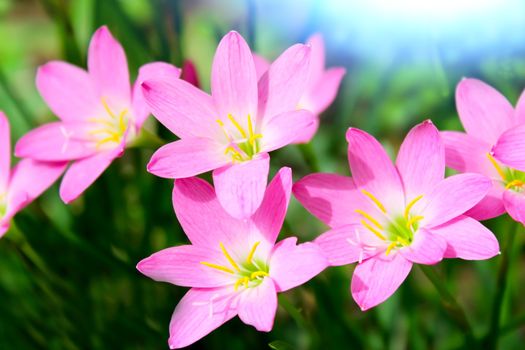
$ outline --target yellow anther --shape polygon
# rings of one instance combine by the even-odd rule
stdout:
[[[123,109],[119,115],[119,127],[121,132],[123,132],[125,131],[127,127],[125,121],[125,116],[129,110],[125,109],[124,110]]]
[[[202,264],[211,268],[212,268],[225,272],[232,274],[236,273],[231,269],[227,267],[221,265],[205,262],[199,262]]]
[[[236,271],[240,271],[240,269],[236,262],[233,259],[229,254],[225,248],[222,242],[220,242],[220,247],[224,255],[229,262],[234,268]]]
[[[257,247],[260,243],[259,241],[257,242],[255,242],[255,243],[251,249],[248,256],[246,260],[248,262],[246,263],[251,263],[251,261],[253,257]]]
[[[409,243],[407,240],[400,236],[398,236],[397,235],[396,240],[399,242],[403,245],[406,246],[410,245],[410,241]]]
[[[490,153],[487,153],[487,156],[492,165],[493,165],[503,181],[506,181],[506,176],[502,168],[501,167]]]
[[[386,209],[382,203],[371,193],[363,189],[362,188],[361,192],[375,203],[378,208],[384,213],[386,214]]]
[[[110,136],[105,138],[98,141],[97,142],[95,146],[97,149],[104,144],[110,142],[119,142],[118,136],[112,135]]]
[[[113,113],[109,107],[105,99],[106,98],[101,98],[101,101],[107,113],[114,119],[118,118],[113,114]]]
[[[522,187],[525,183],[522,181],[517,179],[509,182],[505,187],[505,189],[509,189],[513,187]]]
[[[220,125],[218,126],[224,127],[224,123],[219,119],[216,120],[216,122]]]
[[[242,127],[235,119],[232,114],[228,114],[228,118],[232,123],[238,130],[242,136],[243,138],[247,138],[246,132],[245,131]]]
[[[254,279],[261,276],[269,276],[267,272],[261,271],[256,271],[252,273],[251,272],[250,279]]]
[[[406,227],[410,229],[414,223],[415,223],[423,219],[425,217],[421,216],[413,216],[407,221],[406,226]]]
[[[378,237],[383,240],[386,240],[385,236],[384,236],[376,229],[367,223],[365,220],[361,220],[361,224],[368,229]]]
[[[393,248],[397,246],[397,242],[393,242],[389,244],[386,250],[385,255],[388,256]]]
[[[361,215],[367,219],[377,227],[378,229],[383,230],[384,230],[383,226],[374,218],[369,214],[360,209],[356,209],[355,212]]]
[[[411,209],[423,196],[424,195],[419,195],[410,202],[409,203],[406,207],[404,212],[404,216],[407,221],[408,219],[409,213]]]
[[[234,285],[234,291],[237,291],[238,287],[242,284],[244,283],[245,287],[247,287],[249,282],[249,278],[247,277],[242,277],[238,279]]]

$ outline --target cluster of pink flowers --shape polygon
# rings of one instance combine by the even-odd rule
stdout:
[[[95,32],[89,47],[87,71],[64,62],[50,62],[38,69],[36,84],[41,96],[60,121],[42,125],[18,140],[14,154],[24,159],[10,172],[10,140],[7,119],[0,113],[0,235],[6,232],[12,217],[64,173],[59,194],[66,204],[79,197],[136,138],[150,113],[180,139],[158,149],[146,168],[153,175],[174,179],[173,208],[191,244],[167,248],[138,263],[137,269],[152,279],[191,288],[177,305],[170,324],[169,348],[179,348],[192,344],[235,316],[260,331],[271,331],[277,307],[277,295],[308,281],[327,267],[357,263],[351,283],[351,294],[363,311],[376,306],[392,295],[408,275],[413,264],[434,265],[444,258],[487,259],[500,253],[495,235],[478,222],[508,212],[513,219],[525,224],[525,97],[521,97],[515,110],[496,90],[478,80],[465,79],[458,85],[456,98],[459,115],[466,132],[439,132],[430,120],[415,126],[404,139],[394,164],[378,141],[362,130],[349,128],[346,134],[351,178],[335,174],[311,174],[293,184],[291,168],[281,168],[269,184],[270,152],[289,144],[309,142],[317,131],[320,115],[333,101],[345,72],[343,68],[325,69],[323,39],[317,34],[306,43],[290,46],[272,64],[252,53],[243,38],[236,32],[227,33],[218,46],[211,71],[211,95],[201,90],[191,65],[187,80],[181,79],[181,70],[167,63],[157,62],[141,66],[136,83],[131,87],[125,52],[105,26]],[[304,207],[331,228],[312,242],[297,244],[297,238],[289,237],[277,243],[292,192]],[[195,176],[212,170],[213,186]],[[445,165],[462,173],[445,177]]]

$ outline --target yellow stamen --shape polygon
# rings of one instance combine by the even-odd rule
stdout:
[[[119,114],[119,127],[121,132],[123,132],[125,131],[127,127],[125,123],[125,118],[124,118],[128,111],[129,110],[125,109]]]
[[[505,187],[505,189],[510,189],[512,187],[522,187],[525,183],[523,181],[519,180],[516,179],[509,182]]]
[[[408,219],[409,213],[411,209],[423,196],[424,195],[419,195],[410,202],[409,203],[406,207],[404,212],[404,216],[407,221]]]
[[[205,262],[199,262],[202,264],[209,267],[225,272],[232,274],[236,273],[231,269],[227,267],[221,265]]]
[[[262,276],[269,276],[268,273],[267,273],[263,271],[256,271],[254,272],[250,275],[250,279],[254,279],[254,278]]]
[[[413,216],[407,221],[406,226],[406,227],[410,229],[414,223],[415,223],[423,219],[425,217],[421,216]]]
[[[393,248],[397,245],[397,242],[393,242],[389,244],[386,250],[385,255],[388,256]]]
[[[220,242],[220,247],[224,255],[232,266],[233,266],[235,270],[240,271],[240,269],[239,267],[233,259],[226,250],[222,242]]]
[[[228,118],[232,123],[238,130],[241,134],[243,138],[247,138],[246,132],[245,131],[241,126],[234,118],[232,115],[233,114],[228,114]]]
[[[115,142],[119,142],[118,136],[112,135],[110,136],[98,141],[95,145],[95,146],[97,149],[104,144],[108,142],[110,142],[114,141]]]
[[[494,158],[490,153],[487,153],[487,156],[492,165],[493,165],[498,173],[504,182],[507,179],[503,170]]]
[[[249,281],[248,277],[242,277],[238,279],[234,285],[234,291],[237,291],[238,287],[242,284],[244,283],[246,288]]]
[[[406,246],[410,245],[410,244],[407,240],[400,236],[398,236],[397,235],[396,240],[399,242],[403,245]]]
[[[383,240],[387,240],[386,239],[380,232],[370,225],[364,220],[361,220],[361,224],[368,229],[378,237]]]
[[[113,113],[109,107],[105,99],[106,98],[102,98],[101,100],[104,107],[107,113],[114,119],[118,118],[113,114]]]
[[[114,126],[110,121],[100,118],[89,118],[88,121],[91,122],[102,124],[112,128]]]
[[[257,247],[260,243],[259,241],[257,242],[255,242],[255,243],[251,249],[248,256],[246,260],[248,262],[246,263],[251,263],[251,261],[253,257]]]
[[[255,142],[253,127],[251,120],[250,114],[249,116],[248,114],[248,129],[250,138],[249,139],[250,144],[254,145],[253,144],[254,140]]]
[[[371,199],[382,212],[386,214],[386,209],[382,203],[371,193],[363,189],[360,191],[366,196]]]
[[[383,230],[384,230],[383,226],[374,218],[369,214],[360,209],[356,209],[355,212],[363,216],[376,226],[378,229]]]

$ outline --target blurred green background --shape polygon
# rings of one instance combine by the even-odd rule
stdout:
[[[30,129],[54,118],[39,96],[34,85],[36,67],[50,60],[63,59],[84,67],[89,38],[95,29],[105,23],[125,48],[133,78],[139,66],[153,60],[169,61],[180,66],[185,59],[195,62],[204,90],[209,86],[210,65],[217,42],[230,29],[238,30],[258,53],[272,59],[291,44],[303,41],[314,32],[322,32],[326,41],[328,66],[343,65],[348,71],[336,101],[323,116],[321,127],[311,144],[312,157],[306,159],[297,145],[272,153],[272,174],[283,165],[293,167],[295,180],[313,171],[348,173],[344,133],[351,124],[376,135],[390,151],[396,149],[407,131],[415,124],[430,117],[440,129],[461,129],[454,106],[454,87],[463,76],[476,77],[492,84],[514,103],[525,85],[525,4],[521,1],[455,0],[439,11],[431,8],[419,13],[414,1],[402,0],[390,1],[388,7],[365,7],[366,2],[334,0],[276,1],[77,0],[0,0],[0,107],[10,118],[13,142]],[[171,208],[171,182],[148,174],[144,169],[154,149],[130,149],[78,200],[68,207],[60,201],[56,185],[14,219],[19,230],[9,232],[0,242],[0,349],[166,349],[170,315],[186,289],[153,281],[135,271],[136,262],[158,250],[187,242]],[[280,295],[280,304],[272,333],[261,333],[235,319],[191,347],[195,349],[454,349],[473,347],[464,331],[446,311],[436,290],[417,267],[389,301],[363,314],[348,294],[353,266],[329,268],[304,286]],[[494,296],[503,289],[497,275],[505,255],[509,260],[508,287],[503,294],[499,349],[523,349],[525,340],[524,257],[525,229],[518,232],[511,253],[483,262],[448,260],[436,266],[447,287],[465,310],[477,339],[483,341],[493,321]],[[312,239],[327,229],[293,199],[281,238],[294,234],[304,241]],[[486,223],[498,235],[503,251],[516,226],[504,216]],[[170,141],[174,137],[150,118],[146,126]]]

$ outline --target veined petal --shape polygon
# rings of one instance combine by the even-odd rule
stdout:
[[[510,167],[523,171],[525,171],[525,124],[510,129],[504,132],[498,140],[496,144],[493,148],[493,155],[497,160]]]
[[[496,90],[487,84],[477,79],[463,79],[458,85],[456,91],[456,102],[459,116],[464,127],[468,134],[474,136],[478,137],[490,144],[494,144],[497,140],[502,132],[517,124],[512,106],[505,97]]]
[[[181,70],[178,68],[170,64],[162,62],[151,62],[140,67],[138,76],[133,86],[132,99],[132,106],[135,118],[135,125],[137,129],[140,129],[144,121],[150,115],[150,109],[145,100],[142,90],[141,84],[147,80],[158,80],[179,78],[181,74]]]
[[[269,69],[270,65],[270,62],[260,55],[253,53],[253,59],[255,67],[257,79],[257,82],[264,74]]]
[[[263,136],[261,140],[261,151],[265,152],[269,152],[280,148],[296,141],[300,139],[304,140],[306,137],[311,136],[311,127],[316,123],[317,117],[309,111],[302,109],[287,112],[265,119],[262,129]]]
[[[277,293],[275,285],[271,278],[265,277],[261,284],[256,287],[247,289],[241,294],[238,309],[239,318],[246,324],[254,326],[259,331],[268,332],[272,330],[277,308]]]
[[[269,273],[271,277],[275,282],[278,291],[283,292],[290,289],[305,283],[314,277],[322,271],[328,266],[327,260],[319,246],[310,242],[297,245],[297,237],[289,237],[278,243],[274,248],[269,262],[270,268]]]
[[[423,193],[426,193],[444,179],[445,171],[445,152],[444,147],[437,129],[430,120],[428,120],[414,127],[408,134],[401,145],[396,162],[396,166],[403,181],[406,199],[410,201]]]
[[[181,286],[189,287],[210,288],[231,285],[235,278],[234,275],[204,265],[202,262],[215,263],[224,258],[217,249],[213,249],[190,245],[183,245],[162,250],[139,262],[136,268],[143,274],[157,281],[166,282]]]
[[[495,168],[491,164],[487,155],[491,150],[490,144],[466,133],[451,131],[446,131],[440,133],[442,139],[445,146],[445,157],[447,166],[460,172],[476,172],[490,177],[495,179],[500,178]]]
[[[312,84],[311,88],[301,99],[299,103],[300,107],[310,110],[315,114],[319,114],[325,111],[332,103],[336,97],[342,80],[347,71],[341,67],[335,67],[327,70]]]
[[[211,139],[205,138],[185,138],[165,145],[155,152],[147,166],[147,170],[151,173],[157,176],[167,178],[184,178],[194,176],[226,165],[232,161],[224,154],[224,147]]]
[[[465,215],[473,218],[480,221],[489,219],[497,217],[505,213],[505,208],[503,202],[503,196],[504,188],[497,180],[493,180],[493,185],[486,196],[477,204],[471,209],[466,212]]]
[[[239,33],[231,31],[222,39],[218,46],[213,61],[211,79],[211,86],[212,96],[218,109],[219,113],[218,117],[225,117],[230,113],[236,118],[244,120],[249,115],[255,117],[257,110],[257,78],[254,61],[250,49],[245,41]]]
[[[525,196],[521,193],[516,192],[511,190],[506,190],[503,194],[503,202],[506,210],[509,215],[515,220],[525,225]]]
[[[299,101],[305,90],[308,79],[310,56],[310,49],[307,45],[296,44],[289,48],[272,63],[268,70],[260,79],[258,84],[259,100],[259,111],[258,116],[259,120],[277,115],[286,112],[295,110]]]
[[[369,134],[361,130],[353,128],[349,128],[346,135],[347,140],[349,144],[348,149],[348,158],[353,180],[359,189],[365,190],[373,196],[379,199],[386,208],[398,208],[400,204],[404,202],[404,195],[402,183],[397,171],[392,162],[379,142]]]
[[[130,82],[127,61],[124,50],[118,41],[116,41],[109,30],[106,26],[102,26],[94,33],[89,46],[88,57],[88,71],[94,82],[95,88],[99,96],[108,98],[115,104],[124,108],[130,104]]]
[[[4,113],[0,111],[0,193],[2,193],[6,188],[9,181],[10,175],[11,154],[10,133],[10,129],[8,120]]]
[[[440,225],[457,217],[463,214],[481,201],[488,192],[492,186],[492,181],[488,178],[482,175],[469,173],[465,173],[449,177],[438,183],[422,202],[421,208],[421,212],[424,218],[420,223],[420,227],[432,227]]]
[[[213,180],[218,199],[222,206],[229,214],[238,219],[248,219],[259,207],[264,197],[268,179],[269,167],[269,161],[270,159],[268,154],[262,154],[251,160],[239,163],[236,163],[217,169],[213,171]]]
[[[443,259],[447,246],[447,242],[440,236],[421,227],[414,236],[414,240],[411,245],[400,249],[399,252],[402,256],[413,263],[424,264],[429,265],[437,263]]]
[[[96,146],[96,142],[93,142],[93,138],[89,133],[93,128],[91,124],[87,122],[53,122],[41,126],[32,130],[18,140],[15,149],[15,156],[22,158],[30,158],[42,161],[65,161],[78,159],[90,156],[97,152]]]
[[[238,300],[235,296],[231,294],[231,287],[225,288],[209,288],[203,289],[193,288],[189,290],[181,300],[175,309],[170,322],[170,336],[168,342],[170,349],[176,349],[188,346],[199,340],[211,332],[237,315]]]
[[[292,187],[292,173],[291,169],[287,167],[283,167],[278,172],[268,186],[265,192],[264,197],[260,206],[251,218],[251,220],[262,234],[266,237],[269,243],[274,244],[282,227],[286,214],[290,198]]]
[[[325,66],[325,50],[324,39],[320,33],[316,33],[308,38],[307,43],[310,46],[311,50],[309,69],[308,90],[310,90],[320,79],[323,74]]]
[[[373,258],[367,259],[362,263],[357,265],[354,271],[351,284],[351,292],[354,299],[363,312],[383,302],[392,295],[406,278],[412,267],[412,263],[406,259],[400,254],[392,254],[387,257],[383,253]]]
[[[84,70],[65,62],[53,61],[39,67],[36,76],[36,86],[40,94],[53,113],[64,121],[80,121],[97,116],[104,112],[100,98],[97,94],[91,77]]]
[[[493,233],[479,222],[467,216],[461,216],[440,226],[432,228],[431,232],[444,238],[447,244],[447,248],[444,257],[447,258],[459,258],[467,260],[482,260],[491,258],[499,254],[499,245],[497,240]]]
[[[116,157],[120,156],[123,151],[123,149],[119,147],[118,149],[102,152],[95,155],[78,160],[73,163],[66,172],[64,176],[59,190],[61,199],[67,204],[78,198],[88,187],[92,185],[95,181],[113,161]]]

